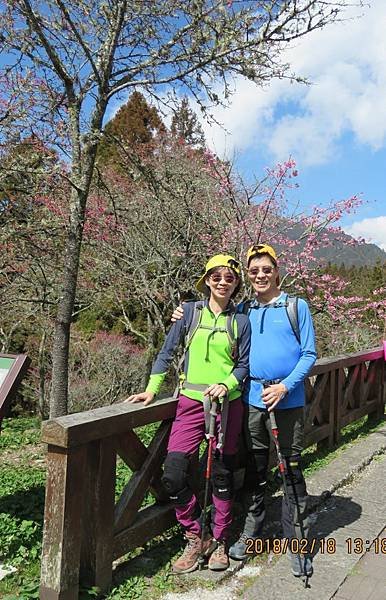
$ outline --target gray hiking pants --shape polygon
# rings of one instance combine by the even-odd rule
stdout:
[[[287,463],[287,472],[286,479],[288,494],[289,508],[284,497],[282,503],[282,519],[283,537],[303,539],[308,539],[309,523],[307,507],[307,495],[306,486],[300,463],[300,455],[303,448],[304,420],[304,408],[297,408],[274,411],[279,432],[279,441],[281,452]],[[245,483],[245,493],[244,498],[246,513],[243,533],[249,537],[260,538],[265,517],[265,505],[264,498],[266,486],[270,444],[272,434],[268,411],[249,405],[244,410],[244,436],[248,452],[248,460]]]

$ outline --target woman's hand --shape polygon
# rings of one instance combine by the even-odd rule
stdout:
[[[204,392],[204,396],[208,395],[213,399],[222,399],[227,395],[228,391],[227,387],[223,384],[211,384]]]
[[[171,322],[174,323],[177,321],[181,320],[183,317],[184,312],[182,307],[181,305],[174,309],[174,310],[171,317]]]
[[[144,406],[149,404],[154,400],[155,394],[152,392],[146,392],[145,390],[145,392],[134,394],[125,399],[124,402],[131,403],[143,402]]]
[[[265,405],[268,409],[268,411],[272,411],[287,393],[288,391],[286,387],[283,383],[277,383],[279,384],[274,384],[267,387],[263,389],[262,394],[262,399]]]

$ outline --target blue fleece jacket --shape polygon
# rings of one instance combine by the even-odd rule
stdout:
[[[298,317],[301,343],[299,344],[293,331],[286,312],[285,303],[287,295],[283,292],[273,305],[261,305],[256,301],[252,301],[249,312],[252,332],[249,363],[250,367],[250,378],[244,392],[244,402],[262,408],[266,408],[261,398],[262,383],[255,380],[273,380],[280,379],[289,391],[277,406],[275,410],[304,406],[305,402],[304,380],[311,369],[316,359],[315,338],[312,318],[307,303],[302,299],[298,298]]]

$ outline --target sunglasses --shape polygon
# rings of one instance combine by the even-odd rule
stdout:
[[[264,274],[265,275],[270,275],[274,272],[274,267],[270,266],[265,266],[261,267],[252,267],[254,268],[248,270],[247,272],[250,277],[256,277],[260,272]]]
[[[210,275],[210,280],[214,283],[218,283],[223,280],[227,283],[230,284],[236,281],[236,277],[232,276],[234,275],[228,274],[222,275],[218,273],[214,273]]]

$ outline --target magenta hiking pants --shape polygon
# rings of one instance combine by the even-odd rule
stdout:
[[[205,424],[203,404],[199,401],[181,395],[178,400],[176,415],[171,431],[168,446],[168,453],[181,453],[190,456],[196,452],[205,436]],[[240,432],[242,427],[243,405],[241,398],[230,401],[225,439],[221,454],[217,458],[226,469],[231,470],[232,457],[236,454]],[[213,492],[212,497],[213,506],[212,517],[212,530],[215,540],[222,540],[227,538],[229,528],[232,521],[232,509],[233,499],[221,499]],[[176,518],[184,529],[197,535],[201,535],[200,508],[196,496],[192,493],[190,500],[186,504],[176,506]],[[221,416],[219,413],[216,421],[217,435],[220,426]]]

